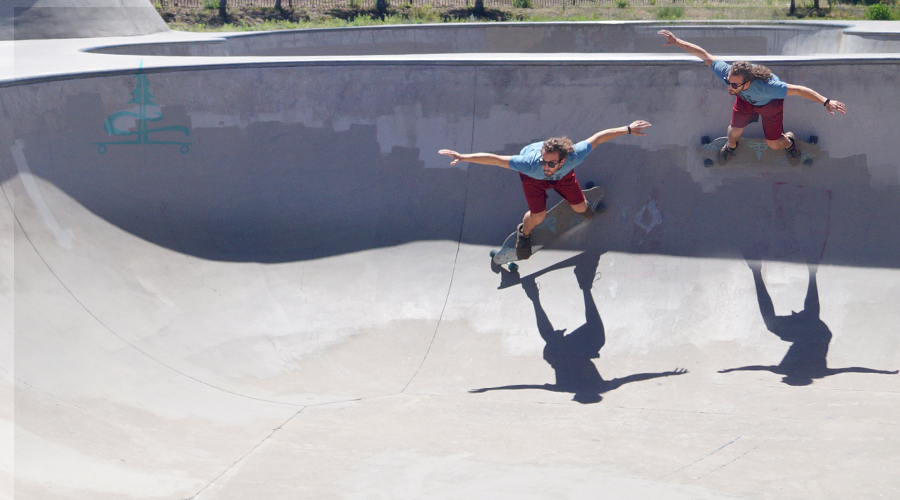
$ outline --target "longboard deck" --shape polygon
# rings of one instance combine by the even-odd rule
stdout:
[[[752,139],[742,138],[739,143],[734,156],[724,165],[719,165],[717,160],[718,152],[727,141],[727,137],[720,137],[711,141],[708,136],[703,136],[698,150],[704,158],[704,167],[713,167],[754,166],[762,165],[791,166],[786,150],[773,150],[768,147],[764,139]],[[819,139],[815,136],[811,136],[809,142],[794,138],[800,149],[802,154],[798,165],[812,166],[814,160],[821,152],[820,148],[816,145]]]
[[[562,200],[548,211],[545,220],[532,231],[532,255],[563,234],[587,220],[573,210],[567,201]],[[515,250],[516,238],[515,230],[504,242],[500,249],[491,252],[493,263],[499,265],[507,264],[519,261]],[[605,189],[598,186],[583,190],[586,199],[594,208],[605,197]]]

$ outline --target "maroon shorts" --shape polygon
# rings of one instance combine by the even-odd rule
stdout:
[[[524,174],[520,173],[523,188],[529,209],[532,214],[543,212],[546,210],[547,190],[553,189],[572,205],[576,205],[585,201],[585,198],[577,180],[573,170],[557,181],[538,180],[530,177]]]
[[[751,123],[757,121],[760,116],[762,117],[762,124],[764,135],[767,140],[777,140],[782,136],[783,128],[783,99],[775,99],[764,105],[760,106],[755,106],[745,101],[739,97],[736,96],[730,124],[734,128],[744,128]]]

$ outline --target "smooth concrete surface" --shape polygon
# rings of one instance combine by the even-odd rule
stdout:
[[[723,134],[732,100],[703,63],[680,54],[465,54],[390,56],[167,57],[84,53],[112,40],[29,41],[1,43],[0,124],[3,206],[0,215],[0,296],[2,300],[0,498],[33,499],[557,499],[809,499],[900,497],[900,439],[896,417],[900,404],[900,255],[900,166],[895,132],[898,54],[760,55],[784,81],[807,85],[848,105],[848,115],[832,117],[818,105],[794,96],[786,101],[786,126],[802,137],[816,134],[823,152],[812,168],[786,166],[705,168],[695,150],[701,136]],[[488,253],[510,233],[526,208],[517,176],[502,169],[472,165],[450,167],[438,148],[515,153],[524,145],[559,133],[577,139],[636,119],[653,122],[647,137],[621,137],[600,146],[578,170],[579,179],[607,187],[609,212],[521,264],[518,274],[491,268]],[[149,43],[225,38],[164,32],[139,38]],[[886,37],[861,24],[844,30]],[[762,136],[758,123],[746,135]]]
[[[83,38],[144,35],[168,31],[168,27],[149,0],[3,0],[0,4],[0,40],[58,39],[63,38]]]
[[[465,25],[448,24],[374,27],[306,30],[288,30],[272,33],[251,33],[228,36],[203,42],[170,41],[151,43],[130,40],[123,44],[112,42],[88,50],[97,53],[139,55],[204,56],[324,56],[449,53],[517,53],[540,54],[577,53],[632,53],[683,54],[682,50],[675,47],[662,48],[656,33],[661,25],[648,22],[622,22],[616,23],[576,22],[572,23],[477,23]],[[804,23],[776,22],[766,24],[745,22],[741,24],[711,21],[669,26],[678,37],[694,43],[702,43],[710,53],[737,55],[795,55],[900,51],[900,34],[883,30],[854,32],[848,29],[854,25],[840,22]]]

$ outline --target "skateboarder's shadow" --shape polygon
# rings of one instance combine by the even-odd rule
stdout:
[[[591,290],[600,257],[600,253],[586,252],[573,258],[575,262],[575,274],[584,299],[585,313],[585,323],[567,335],[565,330],[555,330],[542,306],[535,276],[544,273],[537,273],[521,280],[522,287],[533,304],[539,332],[545,343],[543,358],[555,371],[556,384],[530,384],[512,385],[471,390],[471,394],[497,390],[543,389],[548,391],[574,393],[573,400],[583,404],[596,403],[602,400],[602,394],[618,388],[625,384],[660,377],[684,374],[686,370],[677,370],[666,372],[636,374],[607,381],[603,379],[592,360],[599,357],[599,352],[605,343],[605,329],[592,295]]]
[[[808,264],[809,282],[803,310],[784,316],[775,316],[773,302],[767,290],[761,271],[761,263],[757,261],[748,261],[755,282],[759,307],[767,329],[783,340],[793,343],[779,365],[754,365],[722,370],[718,373],[727,373],[735,371],[769,371],[773,373],[783,375],[782,382],[792,386],[804,386],[812,384],[814,380],[841,373],[853,372],[858,373],[897,374],[899,371],[886,371],[860,367],[828,368],[826,358],[832,336],[829,328],[820,318],[820,306],[816,279],[817,265]]]

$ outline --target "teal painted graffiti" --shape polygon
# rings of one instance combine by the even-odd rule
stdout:
[[[149,135],[164,132],[181,132],[187,137],[191,131],[186,127],[180,125],[152,128],[148,128],[148,122],[157,122],[163,119],[162,112],[157,112],[154,116],[150,116],[146,108],[150,106],[158,106],[153,100],[153,96],[149,91],[149,81],[139,68],[138,73],[134,75],[137,81],[135,89],[131,94],[135,97],[126,104],[137,104],[140,110],[136,113],[132,111],[121,111],[114,113],[107,118],[104,124],[104,128],[107,133],[114,136],[134,136],[132,140],[92,143],[98,146],[98,151],[101,155],[106,153],[108,145],[123,145],[132,144],[155,145],[179,145],[181,153],[187,154],[192,143],[188,142],[168,140],[153,140]],[[115,121],[124,117],[137,119],[137,131],[132,131],[122,129],[116,126]]]
[[[760,143],[750,143],[749,146],[752,149],[756,152],[757,157],[758,161],[761,158],[762,152],[769,149],[769,148],[766,144]]]

